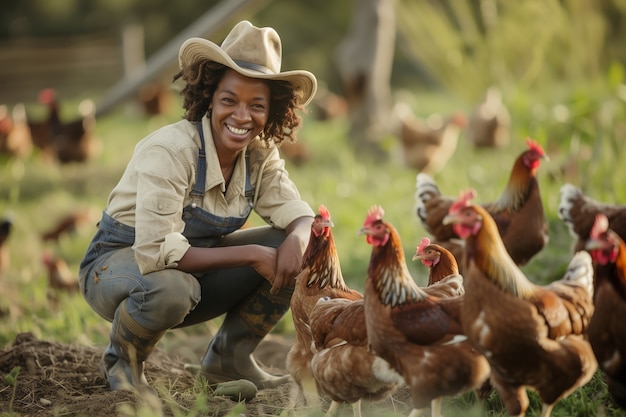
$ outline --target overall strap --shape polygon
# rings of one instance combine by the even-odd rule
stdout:
[[[245,185],[245,196],[251,207],[253,205],[254,193],[254,191],[251,184],[251,178],[250,180],[251,175],[249,161],[249,149],[247,149],[245,155],[246,174]]]
[[[196,126],[199,133],[200,138],[201,142],[201,148],[199,149],[197,169],[196,176],[196,181],[194,186],[189,195],[193,198],[201,198],[205,195],[206,177],[206,173],[207,167],[205,149],[205,141],[201,122],[196,122]]]

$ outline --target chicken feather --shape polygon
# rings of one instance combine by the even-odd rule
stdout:
[[[466,292],[462,313],[462,326],[471,343],[487,357],[492,369],[491,382],[503,401],[509,414],[519,416],[524,414],[529,404],[526,387],[537,391],[542,401],[542,417],[548,417],[553,407],[558,401],[589,381],[597,368],[591,347],[584,337],[586,323],[593,313],[589,283],[593,280],[590,256],[583,251],[575,255],[564,277],[560,280],[546,286],[536,285],[527,278],[508,255],[494,219],[485,208],[470,203],[476,192],[463,193],[444,220],[445,224],[453,224],[456,232],[465,240],[465,284]],[[576,310],[580,313],[572,321],[572,312]]]
[[[516,264],[524,265],[548,243],[548,227],[543,208],[537,177],[537,172],[542,159],[550,160],[540,144],[527,137],[527,149],[517,157],[512,167],[507,185],[500,196],[496,201],[481,205],[494,217],[505,247]],[[442,220],[455,200],[454,198],[442,195],[433,178],[426,173],[419,173],[416,178],[415,211],[424,229],[433,236],[433,241],[443,246],[454,254],[463,273],[462,259],[463,247],[458,243],[459,237],[451,226],[443,224]]]
[[[440,416],[442,397],[458,395],[468,390],[482,388],[489,377],[489,365],[485,358],[469,344],[461,331],[461,319],[460,314],[464,296],[445,298],[431,296],[414,282],[406,264],[400,237],[392,224],[384,220],[382,208],[376,206],[371,208],[361,229],[372,249],[364,293],[365,315],[368,340],[372,351],[387,361],[393,369],[402,375],[411,392],[413,410],[411,415],[415,415],[419,409],[431,406],[433,416]]]
[[[331,228],[334,226],[328,209],[321,205],[311,227],[311,233],[309,242],[303,258],[302,268],[296,279],[296,283],[290,304],[295,330],[295,340],[286,357],[286,366],[288,371],[295,383],[296,390],[292,393],[291,407],[295,407],[299,397],[303,396],[307,406],[321,407],[319,388],[312,372],[310,364],[314,354],[311,348],[313,341],[310,318],[311,312],[321,297],[340,298],[351,300],[363,299],[361,293],[348,287],[344,280]]]
[[[593,259],[595,272],[594,287],[594,297],[595,311],[589,324],[588,336],[600,368],[606,377],[609,392],[617,404],[622,408],[626,408],[626,322],[624,318],[626,314],[626,246],[623,239],[616,233],[610,229],[608,216],[599,213],[595,219],[595,223],[585,244],[585,249],[589,251]]]

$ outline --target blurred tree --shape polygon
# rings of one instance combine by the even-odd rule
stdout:
[[[356,151],[377,157],[386,156],[380,144],[381,139],[388,131],[391,103],[391,78],[394,56],[396,33],[394,0],[357,0],[354,6],[351,28],[336,50],[336,60],[344,94],[349,104],[350,124],[349,136]]]

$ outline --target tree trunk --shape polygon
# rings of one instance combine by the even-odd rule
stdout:
[[[389,123],[390,109],[392,104],[390,83],[393,61],[396,35],[395,0],[356,0],[352,27],[337,49],[336,60],[344,94],[348,102],[350,122],[349,136],[356,150],[378,156],[385,156],[380,141],[388,131],[385,125]]]

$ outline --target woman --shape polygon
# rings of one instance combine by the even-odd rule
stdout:
[[[192,38],[184,42],[179,51],[180,72],[173,79],[185,81],[183,96],[184,120],[161,128],[139,142],[122,178],[112,191],[95,235],[80,266],[80,283],[85,299],[96,312],[112,323],[110,342],[99,365],[112,390],[129,389],[152,391],[143,373],[143,364],[167,329],[188,326],[209,320],[226,313],[222,326],[213,338],[201,363],[201,373],[211,383],[240,379],[250,380],[260,388],[276,386],[287,381],[287,376],[273,376],[260,369],[251,355],[258,344],[288,310],[295,277],[300,267],[314,214],[289,178],[276,146],[284,140],[293,140],[302,120],[297,113],[312,99],[316,89],[314,74],[302,70],[281,72],[281,40],[273,28],[258,28],[243,20],[235,26],[220,46],[202,38]],[[270,225],[240,231],[252,209]]]

